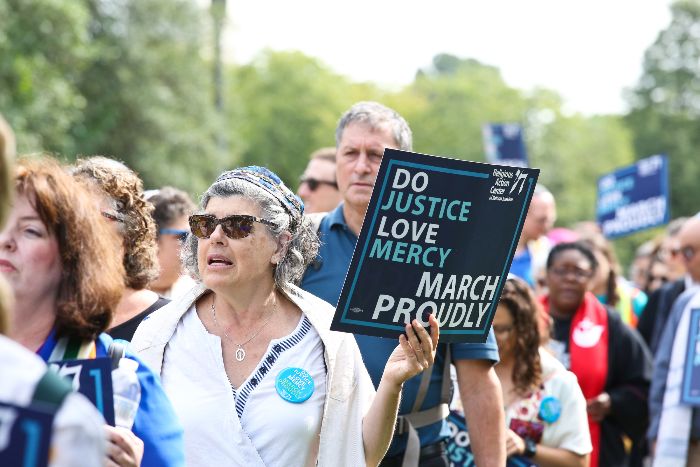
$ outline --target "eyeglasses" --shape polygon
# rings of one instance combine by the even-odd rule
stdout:
[[[179,241],[184,243],[189,233],[189,231],[180,229],[168,228],[164,228],[159,230],[159,235],[168,234],[173,235],[177,237]]]
[[[323,184],[331,186],[338,189],[337,182],[333,181],[320,180],[313,178],[309,177],[305,178],[303,176],[300,180],[300,185],[306,183],[308,186],[309,190],[313,192],[317,190],[319,186]]]
[[[695,255],[696,251],[695,247],[691,246],[683,246],[685,247],[675,248],[671,250],[672,255],[675,256],[681,255],[686,261],[690,261]]]
[[[105,211],[101,211],[101,215],[106,218],[112,221],[117,222],[124,223],[124,219],[118,214],[114,214],[110,212]]]
[[[197,214],[189,216],[189,222],[192,234],[201,239],[208,239],[214,232],[217,226],[221,225],[222,229],[226,236],[232,239],[241,239],[250,235],[253,230],[253,223],[256,222],[271,226],[275,226],[275,224],[268,220],[249,215],[232,215],[219,219],[215,216],[211,214]]]
[[[548,270],[555,275],[563,278],[564,277],[571,275],[578,281],[584,281],[590,279],[592,276],[592,271],[578,268],[552,267]]]

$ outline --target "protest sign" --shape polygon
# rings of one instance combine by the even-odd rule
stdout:
[[[5,466],[32,467],[42,467],[48,465],[49,449],[54,415],[54,411],[47,407],[37,404],[27,407],[22,407],[11,404],[0,402],[0,465]]]
[[[607,238],[615,238],[667,223],[669,219],[668,170],[668,163],[665,155],[656,155],[640,160],[636,163],[616,170],[599,178],[596,210],[598,223]]]
[[[452,409],[448,416],[447,421],[450,431],[450,436],[447,441],[446,455],[449,462],[450,467],[476,467],[473,453],[470,446],[470,440],[464,414],[459,410]],[[529,459],[522,456],[509,456],[506,462],[506,467],[537,467],[537,465]]]
[[[487,161],[491,163],[519,167],[528,167],[528,159],[523,137],[523,133],[521,125],[516,123],[508,124],[487,124],[482,127],[482,132]]]
[[[681,399],[681,403],[693,406],[700,406],[700,309],[691,309],[691,322],[688,339],[683,377]]]
[[[404,332],[404,324],[416,318],[427,327],[427,314],[433,313],[441,325],[441,342],[482,342],[486,340],[498,299],[509,269],[536,182],[540,170],[498,166],[387,149],[384,154],[370,202],[334,316],[332,330],[395,338]]]
[[[66,378],[72,385],[74,390],[86,396],[102,414],[108,424],[115,426],[115,421],[111,372],[111,360],[106,358],[67,360],[48,363],[50,367],[60,376]]]

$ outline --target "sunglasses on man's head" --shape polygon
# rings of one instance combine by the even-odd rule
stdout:
[[[249,215],[232,215],[219,219],[215,216],[211,214],[196,214],[189,217],[189,222],[192,234],[201,239],[208,239],[214,232],[217,226],[221,225],[222,229],[226,236],[232,239],[239,239],[244,238],[251,234],[253,230],[253,223],[256,222],[271,226],[276,225],[268,220]]]
[[[184,242],[185,242],[186,239],[189,232],[186,230],[170,228],[159,229],[159,235],[168,234],[173,235],[177,237],[179,241]]]
[[[316,191],[319,187],[319,186],[323,184],[327,185],[332,186],[337,189],[338,187],[337,183],[334,181],[319,180],[314,178],[308,177],[300,179],[300,185],[306,183],[310,191]]]

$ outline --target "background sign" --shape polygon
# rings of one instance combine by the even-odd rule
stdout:
[[[432,312],[441,324],[441,342],[485,342],[502,287],[507,275],[540,170],[484,164],[387,149],[384,154],[367,212],[339,300],[331,329],[362,334],[395,338],[404,332],[404,324],[414,319],[424,320]]]
[[[696,406],[700,406],[700,309],[691,309],[691,324],[689,333],[682,387],[681,402],[688,405]]]
[[[509,124],[487,124],[482,127],[482,131],[485,150],[488,162],[505,165],[519,167],[528,167],[528,159],[523,137],[523,133],[521,125],[516,123]]]
[[[639,161],[633,165],[621,168],[598,179],[597,211],[597,221],[606,237],[611,238],[623,236],[638,231],[668,223],[669,219],[668,170],[668,163],[666,155],[656,155]]]
[[[451,410],[447,420],[450,431],[450,436],[447,441],[447,456],[450,467],[476,467],[474,460],[473,452],[470,447],[470,441],[464,415],[460,410]],[[512,456],[507,458],[507,462],[506,467],[537,467],[537,465],[527,458],[520,456]]]
[[[48,465],[49,450],[54,412],[44,408],[39,404],[35,404],[29,407],[21,407],[11,404],[0,402],[0,465],[5,466],[30,467],[44,467]]]
[[[112,386],[111,369],[111,360],[107,358],[95,358],[97,359],[67,360],[49,363],[50,367],[56,371],[58,375],[67,379],[72,385],[74,390],[86,396],[102,414],[109,425],[115,426],[115,419]]]

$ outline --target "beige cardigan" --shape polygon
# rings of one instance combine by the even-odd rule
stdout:
[[[300,308],[318,333],[324,345],[324,358],[327,369],[327,393],[321,426],[318,459],[318,466],[365,466],[364,448],[362,438],[362,420],[372,401],[375,391],[353,335],[329,330],[334,311],[330,304],[290,284],[285,291],[286,296]],[[173,335],[182,317],[200,297],[208,291],[203,285],[199,284],[184,295],[156,311],[140,324],[131,343],[132,348],[155,373],[161,374],[167,344]],[[231,439],[237,433],[221,433],[222,444]],[[186,438],[188,430],[194,430],[198,428],[184,426]],[[237,464],[242,463],[240,459],[230,459]],[[250,462],[247,457],[244,462],[250,466]]]

